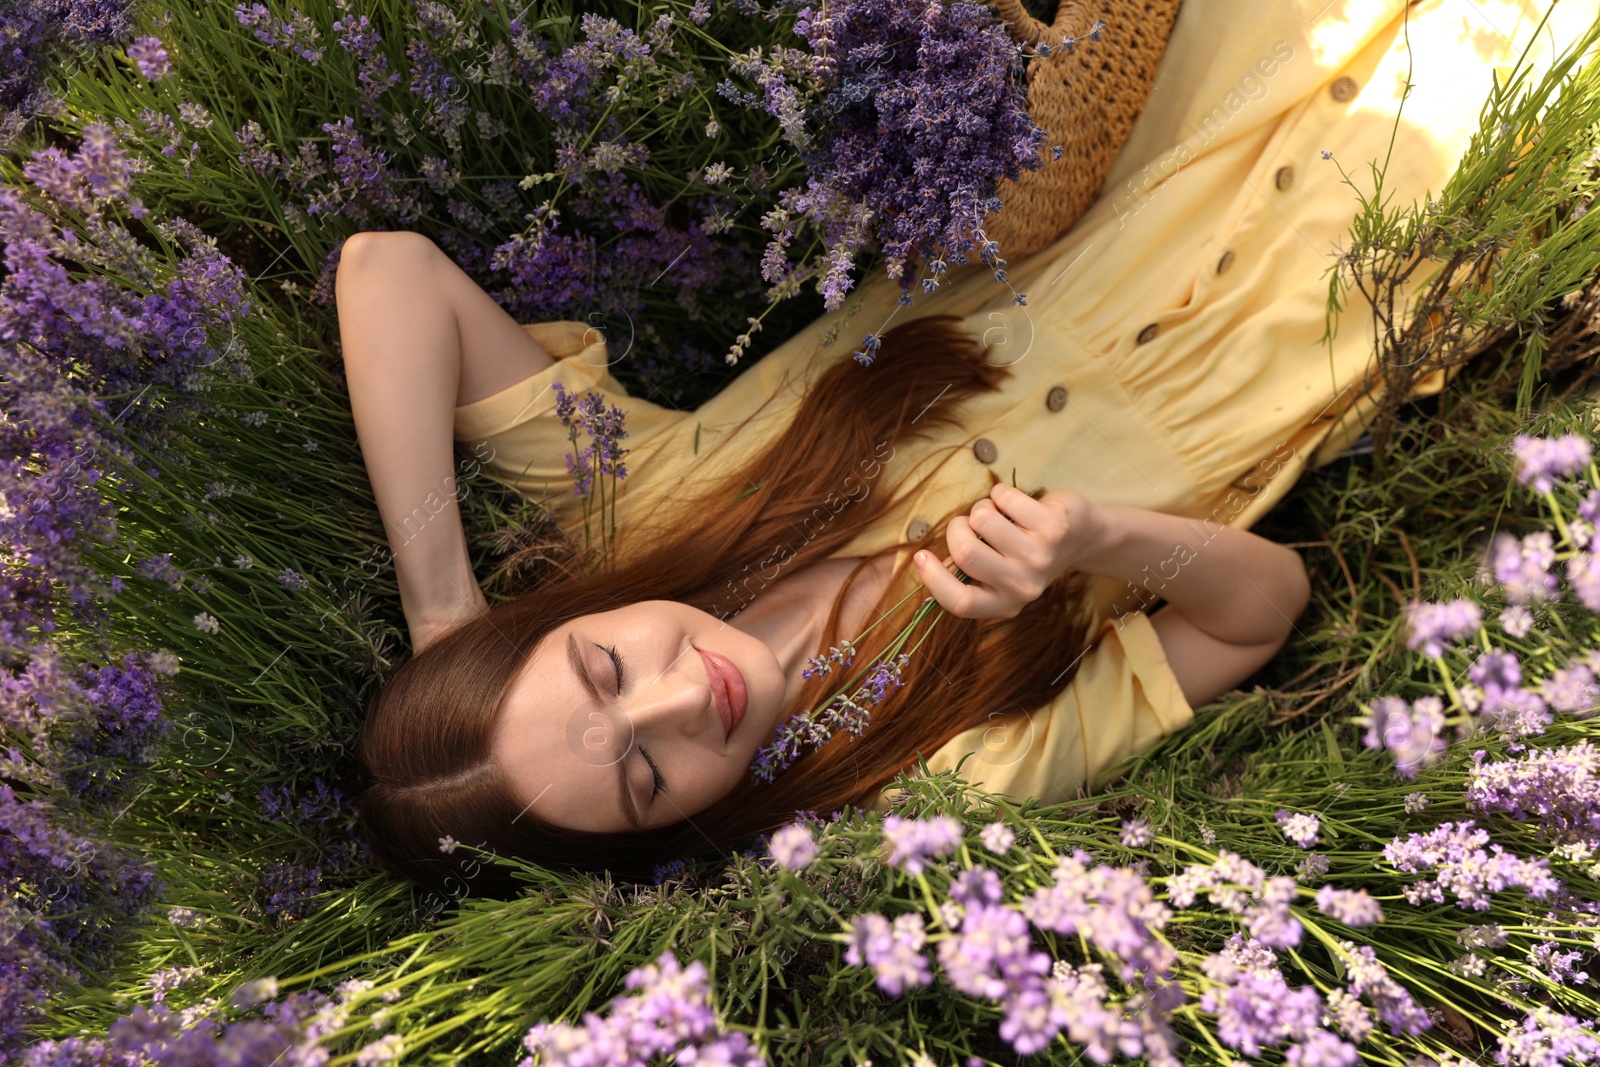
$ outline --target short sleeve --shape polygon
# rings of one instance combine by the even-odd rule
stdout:
[[[1050,805],[1095,791],[1111,780],[1106,773],[1123,759],[1146,750],[1193,721],[1194,714],[1173,673],[1152,622],[1142,611],[1102,620],[1073,678],[1047,705],[1024,714],[996,715],[994,720],[958,734],[926,759],[930,773],[954,769],[964,756],[968,757],[960,772],[963,780],[988,792],[1008,795],[1018,801],[1033,796]],[[885,790],[871,807],[886,812],[889,791]]]
[[[555,359],[551,366],[494,394],[454,408],[454,439],[471,445],[478,461],[513,483],[524,495],[573,494],[566,461],[574,446],[558,416],[556,382],[572,397],[591,391],[601,394],[605,404],[624,410],[627,436],[622,443],[629,451],[622,461],[630,480],[637,472],[656,468],[658,456],[688,445],[684,434],[693,432],[693,425],[678,412],[630,395],[609,370],[611,362],[603,332],[578,320],[526,324],[522,327]],[[588,446],[587,438],[580,434],[578,449]]]

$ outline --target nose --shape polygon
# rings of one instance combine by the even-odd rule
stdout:
[[[720,731],[720,720],[708,680],[703,678],[703,661],[693,647],[687,646],[668,668],[656,678],[639,686],[620,705],[635,730],[646,727],[665,730],[695,737],[715,722]]]

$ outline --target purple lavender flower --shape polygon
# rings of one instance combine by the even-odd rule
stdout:
[[[926,940],[924,922],[921,914],[909,913],[897,916],[892,925],[881,915],[868,912],[847,925],[847,947],[844,961],[853,966],[870,966],[874,970],[878,987],[890,996],[900,996],[906,988],[927,985],[933,980],[929,962],[921,950]]]
[[[1600,556],[1593,552],[1581,551],[1566,561],[1565,572],[1576,596],[1586,609],[1592,612],[1600,613]]]
[[[130,215],[142,218],[148,211],[131,194],[133,175],[146,166],[127,152],[111,127],[103,123],[92,123],[84,127],[82,145],[71,155],[53,147],[32,152],[32,161],[24,166],[24,176],[39,190],[59,203],[95,221],[102,220],[104,207],[125,201]]]
[[[1427,794],[1421,791],[1406,794],[1404,798],[1404,807],[1407,814],[1415,814],[1425,810],[1429,802]]]
[[[326,891],[323,882],[324,872],[320,866],[283,862],[270,864],[264,869],[259,886],[265,898],[260,907],[269,916],[281,915],[290,921],[308,917],[320,907],[319,895]]]
[[[126,0],[78,0],[72,3],[58,2],[5,5],[0,28],[0,100],[0,149],[12,143],[36,117],[57,113],[61,101],[43,84],[48,71],[65,68],[65,61],[75,55],[89,56],[97,46],[122,42],[128,37],[130,20]]]
[[[404,1040],[400,1035],[391,1033],[365,1045],[359,1050],[356,1059],[356,1067],[379,1067],[398,1058],[404,1050]]]
[[[203,968],[195,966],[181,966],[154,971],[150,978],[154,1002],[162,1002],[166,992],[179,988],[204,972]]]
[[[1551,492],[1556,482],[1581,470],[1590,463],[1592,451],[1591,441],[1579,434],[1570,433],[1554,438],[1540,438],[1518,433],[1512,440],[1516,459],[1516,477],[1519,483],[1527,485],[1531,481],[1535,490],[1541,493]]]
[[[1153,837],[1148,821],[1143,819],[1122,822],[1121,840],[1123,845],[1131,849],[1144,847],[1150,843]]]
[[[630,450],[618,448],[618,442],[629,434],[624,427],[626,413],[618,407],[605,408],[603,395],[591,390],[578,400],[568,396],[561,381],[552,383],[557,397],[557,413],[575,448],[580,430],[588,435],[591,443],[581,452],[567,455],[568,472],[574,479],[576,494],[586,500],[593,491],[593,474],[610,475],[620,479],[627,476],[626,466],[619,462]]]
[[[1494,689],[1511,689],[1519,685],[1522,677],[1519,662],[1515,654],[1501,649],[1490,649],[1482,654],[1468,669],[1468,678],[1487,692]]]
[[[1448,747],[1441,734],[1445,725],[1441,699],[1433,696],[1419,698],[1409,705],[1400,697],[1386,696],[1373,701],[1363,742],[1368,749],[1386,748],[1394,755],[1397,773],[1403,778],[1414,778],[1419,770],[1438,762]]]
[[[163,716],[162,687],[155,676],[154,657],[125,653],[120,660],[99,668],[84,664],[60,692],[60,699],[79,704],[87,712],[75,725],[70,744],[58,752],[61,782],[78,802],[106,806],[124,796],[138,779],[128,769],[150,765],[158,741],[170,732],[170,725]]]
[[[1546,975],[1554,985],[1561,987],[1580,987],[1587,982],[1589,975],[1577,966],[1584,954],[1582,949],[1563,951],[1556,941],[1545,941],[1533,947],[1527,954],[1528,963]]]
[[[1500,948],[1508,943],[1508,936],[1504,928],[1498,924],[1490,924],[1468,925],[1457,931],[1456,938],[1459,944],[1469,948]]]
[[[445,143],[452,156],[461,154],[461,132],[470,114],[470,108],[462,97],[459,80],[435,48],[424,39],[414,38],[407,45],[406,53],[411,62],[411,77],[408,87],[413,95],[426,105],[422,114],[424,124]]]
[[[257,797],[260,817],[265,821],[286,825],[326,827],[335,826],[354,827],[356,816],[355,804],[342,790],[329,785],[322,777],[316,776],[308,789],[297,791],[283,785],[262,787]]]
[[[1316,906],[1319,911],[1351,927],[1360,927],[1372,925],[1383,920],[1383,914],[1380,904],[1369,895],[1365,889],[1346,890],[1336,889],[1332,884],[1321,887],[1316,896]]]
[[[0,407],[14,415],[0,454],[0,486],[10,505],[0,519],[0,538],[15,549],[0,565],[0,643],[19,648],[32,644],[31,629],[48,635],[55,627],[53,600],[69,598],[91,622],[100,602],[119,591],[121,579],[106,580],[82,561],[86,548],[110,540],[115,518],[95,486],[103,474],[135,460],[125,445],[95,429],[96,412],[119,421],[122,435],[165,439],[164,419],[199,408],[188,401],[210,373],[207,363],[238,370],[243,356],[229,359],[207,340],[212,329],[228,327],[254,309],[242,292],[243,273],[232,269],[199,229],[179,219],[152,224],[170,243],[189,254],[176,270],[158,264],[124,228],[106,218],[115,206],[138,218],[146,211],[132,195],[132,177],[142,169],[105,123],[85,126],[81,144],[70,153],[54,147],[34,151],[22,174],[45,198],[84,216],[83,232],[63,236],[52,218],[31,205],[19,190],[0,186],[0,248],[4,248],[4,280],[0,284]],[[67,263],[88,259],[144,280],[174,274],[165,285],[148,282],[141,293],[118,288],[105,276],[76,280]],[[97,396],[116,393],[162,399],[154,404],[127,403],[114,415]],[[128,352],[161,352],[161,359],[129,359]],[[44,595],[45,576],[59,597]]]
[[[626,989],[639,991],[613,999],[607,1007],[608,1016],[588,1012],[581,1026],[559,1023],[538,1023],[526,1033],[522,1042],[531,1055],[518,1063],[518,1067],[532,1067],[535,1058],[545,1067],[573,1067],[601,1063],[644,1062],[660,1057],[674,1057],[679,1062],[715,1063],[736,1067],[757,1067],[762,1061],[758,1050],[743,1032],[724,1033],[711,1003],[705,965],[697,960],[682,968],[673,954],[665,951],[655,962],[638,967],[623,980]]]
[[[379,46],[383,38],[371,26],[367,17],[363,15],[354,18],[347,16],[334,22],[331,27],[341,48],[358,61],[357,79],[363,114],[371,121],[383,114],[380,101],[385,92],[399,82],[401,75],[390,70],[387,56]],[[512,28],[514,33],[517,24],[513,21]]]
[[[1287,876],[1276,876],[1266,879],[1255,895],[1256,899],[1244,910],[1243,915],[1248,931],[1257,941],[1266,946],[1292,948],[1299,944],[1303,931],[1303,926],[1290,910],[1290,904],[1296,898],[1298,888],[1294,878]]]
[[[964,906],[997,905],[1002,902],[1003,894],[1002,884],[997,874],[989,868],[980,867],[964,871],[952,882],[949,893],[951,899]]]
[[[1580,718],[1589,718],[1600,705],[1600,689],[1589,667],[1581,662],[1575,662],[1566,667],[1559,668],[1541,684],[1541,693],[1548,705],[1556,711],[1575,715]]]
[[[980,841],[987,850],[997,855],[1004,855],[1012,846],[1015,840],[1015,833],[1004,822],[996,822],[985,825],[980,833]]]
[[[1345,958],[1349,994],[1354,997],[1366,997],[1393,1034],[1413,1036],[1431,1027],[1432,1022],[1424,1011],[1416,1004],[1408,991],[1393,980],[1370,945],[1357,946],[1341,939],[1338,944]]]
[[[49,960],[47,970],[77,978],[81,966],[105,967],[125,934],[120,925],[141,916],[160,889],[152,869],[130,860],[103,843],[65,829],[63,814],[41,798],[20,801],[11,786],[0,783],[0,886],[5,886],[2,930],[17,942],[16,952]],[[0,953],[0,961],[18,962],[21,958]]]
[[[151,81],[156,81],[169,75],[172,69],[168,55],[160,39],[152,36],[143,36],[136,39],[127,49],[127,55],[134,61],[141,76]]]
[[[410,226],[425,212],[420,196],[389,163],[387,153],[369,148],[356,128],[356,119],[345,114],[339,121],[323,124],[320,129],[331,135],[332,171],[333,185],[312,199],[304,211],[309,216],[336,210],[361,228],[376,228],[380,223]]]
[[[1239,1049],[1247,1056],[1258,1057],[1263,1049],[1298,1039],[1302,1041],[1320,1026],[1321,1000],[1314,987],[1290,988],[1277,968],[1241,968],[1222,955],[1211,955],[1202,960],[1201,968],[1213,984],[1202,995],[1200,1008],[1217,1016],[1217,1036],[1227,1046]]]
[[[1555,561],[1554,541],[1549,531],[1537,531],[1520,538],[1504,532],[1495,535],[1490,548],[1490,563],[1495,580],[1502,585],[1513,604],[1523,604],[1557,600],[1559,596],[1556,577],[1548,571]]]
[[[1035,890],[1019,904],[1022,912],[1035,925],[1064,935],[1079,934],[1117,960],[1124,981],[1132,981],[1137,970],[1149,976],[1167,976],[1176,960],[1171,950],[1153,933],[1163,928],[1171,917],[1171,908],[1155,899],[1152,891],[1139,873],[1130,869],[1088,865],[1089,856],[1080,849],[1070,857],[1058,857],[1052,884]]]
[[[1520,605],[1514,605],[1509,606],[1501,611],[1498,618],[1502,628],[1508,635],[1514,638],[1524,637],[1533,627],[1535,621],[1532,615]]]
[[[1541,734],[1553,721],[1540,694],[1521,687],[1487,690],[1478,714],[1485,723],[1494,727],[1503,737],[1514,741],[1526,737]]]
[[[1600,1041],[1594,1034],[1598,1024],[1592,1019],[1583,1020],[1542,1005],[1527,1014],[1520,1027],[1500,1036],[1499,1048],[1494,1057],[1496,1064],[1532,1067],[1562,1063],[1593,1063],[1600,1057]]]
[[[1407,646],[1413,650],[1420,648],[1430,658],[1440,658],[1447,643],[1472,635],[1480,627],[1482,616],[1481,607],[1470,599],[1459,598],[1445,603],[1421,603],[1414,601],[1408,603],[1406,611],[1409,628]]]
[[[174,1012],[163,1003],[139,1007],[111,1024],[106,1041],[94,1043],[93,1063],[227,1063],[247,1067],[268,1067],[272,1063],[306,1065],[324,1062],[329,1056],[322,1043],[343,1024],[338,1005],[319,992],[295,993],[260,1008],[260,1016],[223,1024],[212,1008]],[[276,996],[275,983],[269,982],[255,991]]]
[[[1300,847],[1308,849],[1315,845],[1318,840],[1320,825],[1319,817],[1313,813],[1292,813],[1284,809],[1278,809],[1274,817],[1285,837]]]
[[[1549,859],[1527,860],[1505,851],[1501,845],[1490,844],[1488,832],[1476,828],[1473,819],[1460,822],[1445,822],[1431,832],[1392,839],[1384,848],[1384,858],[1398,870],[1409,873],[1437,869],[1436,880],[1416,882],[1403,888],[1408,901],[1415,905],[1427,900],[1442,904],[1448,890],[1462,907],[1482,911],[1490,907],[1489,893],[1520,885],[1531,899],[1541,899],[1560,888],[1561,883],[1548,873]]]
[[[781,248],[793,234],[794,219],[804,219],[819,229],[825,249],[819,290],[829,311],[837,308],[852,284],[848,276],[856,252],[875,229],[888,262],[889,277],[900,280],[903,303],[909,303],[916,259],[941,262],[978,250],[1003,282],[998,247],[982,235],[982,215],[998,208],[997,182],[1038,166],[1043,132],[1029,119],[1020,91],[1018,50],[982,6],[963,2],[919,7],[855,0],[826,8],[826,18],[804,7],[794,28],[810,44],[812,55],[781,48],[737,58],[730,66],[734,73],[755,80],[760,96],[722,82],[719,93],[744,107],[762,108],[777,118],[786,140],[806,158],[809,172],[806,189],[786,191],[779,200],[790,215],[777,223],[764,277],[776,283],[791,273]]]
[[[802,677],[806,679],[816,676],[825,676],[831,673],[834,663],[847,668],[853,661],[856,650],[851,640],[843,639],[840,647],[831,646],[827,655],[823,657],[808,657],[809,667],[802,671]]]
[[[293,51],[313,65],[319,63],[324,51],[316,46],[321,34],[305,13],[291,7],[292,19],[284,20],[272,15],[259,3],[252,3],[248,9],[242,1],[236,6],[235,15],[240,25],[253,28],[254,36],[271,49]]]
[[[885,862],[914,876],[924,872],[924,859],[949,855],[961,846],[964,829],[959,821],[949,816],[938,816],[925,820],[906,819],[898,816],[885,816],[882,833],[892,849]]]
[[[1359,1044],[1369,1036],[1374,1028],[1369,1011],[1358,999],[1342,988],[1334,988],[1326,995],[1326,1014],[1337,1030],[1355,1044]]]
[[[818,855],[818,847],[810,828],[803,823],[791,823],[772,834],[769,845],[770,854],[778,866],[792,870],[805,869]]]
[[[1326,855],[1318,853],[1309,853],[1296,864],[1296,877],[1303,881],[1309,881],[1324,876],[1330,868],[1330,860]]]
[[[1474,767],[1469,771],[1466,798],[1469,808],[1483,814],[1499,812],[1532,825],[1541,839],[1567,843],[1580,842],[1600,849],[1600,751],[1587,739],[1571,745],[1527,753],[1517,758],[1500,761],[1488,761],[1483,750],[1473,752]]]
[[[1014,908],[982,904],[967,907],[959,932],[939,943],[938,956],[946,977],[953,987],[969,995],[994,1000],[1004,999],[1013,984],[1021,985],[1026,976],[1050,973],[1051,959],[1047,954],[1032,950],[1028,921]]]
[[[774,739],[758,751],[751,768],[757,784],[771,781],[798,758],[804,744],[819,748],[831,740],[836,730],[843,730],[859,738],[871,722],[871,708],[904,684],[902,674],[910,655],[903,653],[894,659],[877,661],[854,693],[837,693],[825,707],[794,715],[774,729]]]

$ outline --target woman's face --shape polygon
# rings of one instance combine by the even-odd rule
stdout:
[[[707,808],[749,774],[757,750],[770,741],[787,697],[785,675],[771,648],[761,640],[708,613],[675,601],[655,600],[579,617],[564,623],[543,638],[514,680],[502,706],[492,743],[493,758],[506,770],[518,799],[543,820],[570,829],[611,832],[671,824]],[[726,688],[717,673],[719,667],[736,676]],[[622,664],[619,694],[612,647]],[[651,764],[663,783],[656,792]],[[731,733],[724,712],[733,717]]]

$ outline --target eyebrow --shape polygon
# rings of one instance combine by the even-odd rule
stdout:
[[[567,641],[568,659],[573,672],[596,703],[604,703],[603,698],[585,668],[575,635],[570,632]],[[636,829],[640,828],[640,821],[627,778],[625,758],[616,761],[619,790],[619,808],[632,826]]]

